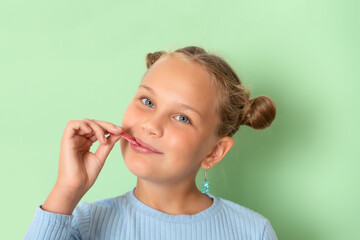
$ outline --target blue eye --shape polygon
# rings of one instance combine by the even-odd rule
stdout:
[[[185,123],[190,123],[190,121],[186,116],[182,115],[177,115],[179,116],[183,116],[183,118],[187,119],[188,122]]]
[[[151,104],[152,106],[152,103],[150,99],[144,97],[140,99],[142,100],[141,101],[147,106],[152,107],[147,104]],[[146,99],[144,103],[143,99]]]
[[[145,97],[141,97],[140,99],[141,101],[144,105],[152,108],[154,104],[152,102],[149,98]],[[181,114],[176,117],[181,116],[179,120],[181,122],[191,124],[191,122],[189,118],[186,116]]]

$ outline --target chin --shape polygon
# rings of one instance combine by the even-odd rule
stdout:
[[[121,148],[122,156],[126,166],[132,174],[133,174],[139,178],[146,180],[153,181],[155,180],[154,176],[158,175],[158,177],[162,175],[163,174],[158,174],[157,175],[156,170],[159,166],[155,166],[159,162],[154,160],[152,155],[141,154],[137,153],[132,150],[127,142],[124,142],[124,144],[121,144]]]
[[[149,165],[144,160],[146,159],[141,159],[141,157],[133,157],[131,158],[127,157],[129,158],[124,158],[125,163],[130,172],[134,174],[134,175],[138,177],[143,178],[151,174],[151,166],[147,166]]]
[[[129,159],[125,160],[125,163],[130,172],[136,176],[136,177],[149,182],[155,183],[159,183],[168,182],[167,177],[168,176],[163,174],[165,173],[160,173],[155,171],[157,170],[152,167],[154,166],[150,166],[144,162],[140,159],[136,159],[132,158],[134,159]]]

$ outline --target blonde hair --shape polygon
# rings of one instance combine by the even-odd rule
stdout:
[[[215,104],[215,110],[218,115],[220,120],[215,130],[215,134],[219,137],[228,136],[233,136],[238,130],[241,125],[246,125],[256,129],[263,129],[269,126],[274,119],[276,114],[276,107],[272,99],[267,96],[259,96],[250,100],[250,90],[245,88],[238,77],[229,64],[225,62],[222,58],[214,54],[206,52],[203,48],[194,46],[187,47],[178,49],[174,51],[158,51],[146,54],[146,65],[148,69],[158,60],[164,56],[176,56],[201,65],[211,82],[211,86],[216,86],[217,94]]]

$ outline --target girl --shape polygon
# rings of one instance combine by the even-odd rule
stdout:
[[[154,239],[159,240],[198,239],[278,239],[268,219],[250,209],[208,193],[208,182],[204,181],[202,192],[197,189],[195,179],[200,167],[207,170],[215,166],[226,154],[234,144],[232,136],[236,133],[240,125],[246,125],[256,129],[262,129],[270,125],[276,114],[276,108],[272,100],[265,95],[250,100],[250,91],[246,90],[230,66],[221,58],[198,47],[190,46],[170,52],[161,51],[147,54],[146,63],[148,70],[145,74],[135,96],[128,106],[123,116],[121,127],[105,121],[85,119],[69,121],[65,128],[61,142],[58,177],[56,182],[46,201],[36,209],[35,215],[23,239]],[[128,169],[137,176],[137,183],[133,190],[122,195],[89,203],[85,202],[78,203],[94,183],[102,168],[108,155],[117,141],[119,141],[123,158]],[[100,144],[95,153],[89,151],[93,143],[98,140]]]

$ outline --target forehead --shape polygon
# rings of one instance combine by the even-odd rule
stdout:
[[[155,92],[158,98],[163,98],[160,100],[166,100],[167,103],[178,102],[188,105],[198,110],[204,116],[208,116],[214,113],[214,108],[215,104],[214,102],[216,93],[212,87],[209,78],[206,73],[199,64],[191,62],[175,56],[164,56],[154,63],[146,73],[141,84],[151,87]]]
[[[193,84],[201,83],[205,85],[209,82],[209,80],[204,69],[200,65],[196,63],[178,56],[165,55],[153,64],[144,76],[144,81],[149,80],[153,80],[153,78],[166,78],[171,81],[172,80],[177,81],[190,82]]]

